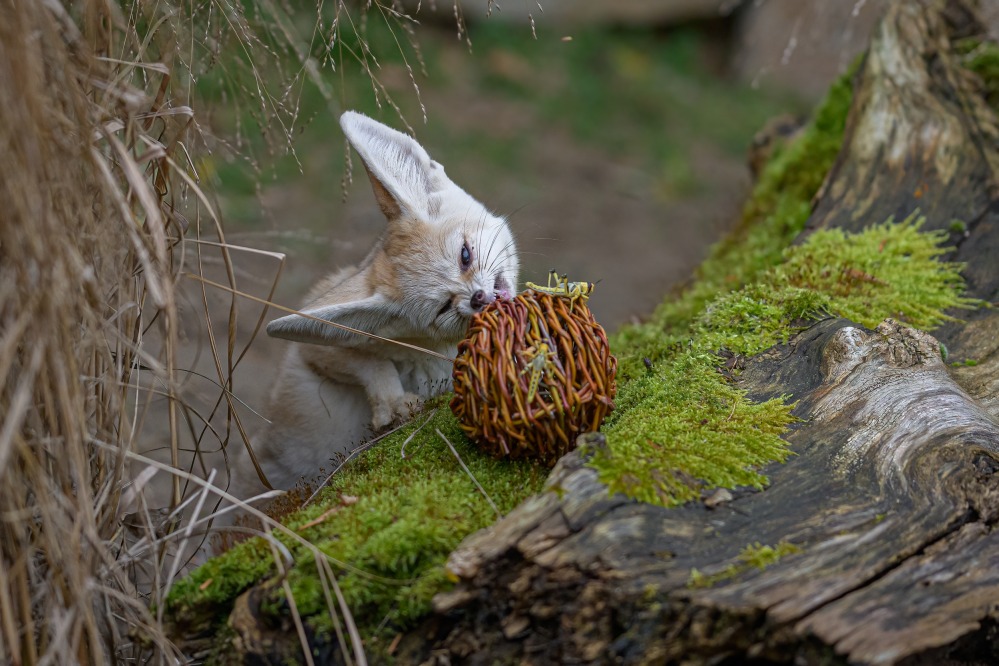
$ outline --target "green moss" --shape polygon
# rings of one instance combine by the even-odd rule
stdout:
[[[720,296],[708,305],[692,327],[698,346],[708,350],[728,350],[743,355],[751,355],[764,350],[779,342],[785,342],[794,331],[793,323],[828,310],[830,306],[828,294],[821,290],[802,288],[789,282],[781,275],[771,272],[763,276],[761,280],[732,293]]]
[[[961,58],[963,65],[980,77],[983,85],[982,93],[987,103],[995,109],[999,110],[999,44],[993,41],[984,40],[977,38],[966,38],[956,42],[954,48]]]
[[[180,580],[171,589],[166,604],[172,622],[181,627],[200,627],[204,624],[214,622],[217,616],[231,607],[232,602],[239,593],[271,573],[274,567],[269,547],[263,540],[256,539],[237,544],[223,557],[213,558],[197,570],[194,575]]]
[[[821,186],[841,147],[846,120],[852,98],[852,70],[833,84],[823,102],[797,140],[776,152],[764,169],[743,211],[741,222],[731,235],[715,247],[696,275],[693,283],[679,298],[666,301],[645,324],[625,328],[614,337],[611,345],[617,350],[626,350],[620,357],[620,372],[627,378],[641,374],[643,357],[656,361],[664,355],[670,343],[682,342],[691,323],[718,294],[732,291],[752,282],[762,272],[780,263],[784,250],[803,228],[811,211],[811,201]]]
[[[711,587],[718,583],[732,579],[752,569],[763,570],[776,563],[785,556],[801,552],[801,548],[789,542],[783,540],[775,546],[763,545],[758,542],[747,546],[739,554],[736,561],[715,574],[705,574],[696,569],[692,569],[688,583],[688,588],[702,588]]]
[[[852,235],[837,229],[815,231],[802,245],[785,249],[782,263],[757,275],[756,281],[707,303],[682,336],[673,334],[659,356],[662,360],[621,386],[617,409],[604,427],[609,446],[596,452],[590,462],[611,489],[643,501],[672,505],[696,499],[705,488],[744,486],[762,487],[767,481],[757,468],[772,461],[783,461],[790,454],[780,435],[792,420],[791,405],[779,399],[753,404],[719,370],[722,350],[732,359],[757,353],[787,338],[819,313],[830,313],[873,327],[888,316],[928,330],[951,318],[946,309],[977,306],[977,301],[961,297],[963,286],[958,264],[937,261],[947,232],[920,232],[923,220],[911,218],[901,223],[886,222]],[[730,364],[729,375],[738,373],[738,362]]]
[[[739,555],[739,560],[752,567],[763,570],[779,561],[784,556],[801,552],[801,548],[787,541],[781,541],[774,547],[762,545],[758,542],[745,548]]]
[[[375,638],[380,625],[398,630],[426,612],[433,595],[447,587],[443,566],[447,556],[467,534],[493,523],[497,514],[464,471],[436,430],[448,439],[499,510],[506,513],[525,498],[540,491],[548,470],[530,464],[498,461],[481,454],[464,437],[450,411],[440,403],[435,414],[405,448],[407,458],[400,457],[403,444],[425,417],[374,447],[338,474],[314,504],[284,520],[285,525],[313,544],[328,561],[347,604],[366,638]],[[174,621],[187,626],[200,617],[219,616],[242,590],[277,571],[268,544],[259,538],[242,544],[211,560],[173,587],[166,602]],[[315,554],[295,540],[276,533],[296,560],[287,577],[299,612],[318,630],[332,628],[326,593],[317,569]],[[264,611],[280,615],[288,611],[281,586],[274,586],[272,600],[263,604]]]
[[[774,285],[785,284],[826,294],[830,299],[829,309],[839,316],[845,317],[872,328],[886,317],[892,317],[922,329],[931,329],[953,318],[944,312],[951,307],[978,307],[978,300],[959,297],[964,287],[959,264],[937,261],[946,251],[940,246],[948,239],[945,231],[920,232],[924,219],[913,216],[898,224],[888,221],[851,236],[838,229],[824,230],[812,235],[802,248],[789,250],[785,263],[764,279]]]
[[[717,357],[710,353],[687,351],[674,358],[661,370],[631,381],[622,393],[616,418],[603,429],[610,446],[595,453],[591,463],[612,492],[622,492],[639,500],[666,505],[680,503],[696,498],[704,486],[733,487],[743,485],[762,487],[766,479],[753,468],[775,460],[783,460],[788,453],[780,435],[792,419],[786,406],[778,399],[757,405],[745,399],[741,392],[725,382],[715,368]]]

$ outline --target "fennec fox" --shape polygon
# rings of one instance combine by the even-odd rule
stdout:
[[[472,315],[498,298],[510,298],[517,284],[519,263],[514,241],[507,224],[451,181],[414,139],[358,113],[346,111],[339,120],[346,137],[363,161],[378,203],[388,221],[387,229],[360,264],[331,274],[313,288],[302,311],[312,316],[454,357]],[[419,351],[358,335],[295,314],[271,321],[266,330],[272,336],[294,341],[278,372],[267,415],[272,422],[253,447],[270,483],[276,488],[291,488],[302,478],[313,479],[335,460],[399,418],[406,417],[418,402],[450,387],[452,363]],[[243,450],[235,470],[233,493],[246,497],[264,489]]]

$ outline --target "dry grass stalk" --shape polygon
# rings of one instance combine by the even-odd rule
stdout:
[[[110,7],[94,2],[80,7],[79,27],[64,7],[56,2],[5,2],[0,27],[0,153],[3,157],[0,203],[5,215],[0,234],[0,539],[0,660],[7,663],[102,663],[140,653],[140,648],[123,628],[137,629],[166,656],[175,653],[134,588],[116,550],[120,525],[118,506],[126,479],[125,451],[130,448],[134,422],[126,407],[144,325],[143,308],[155,310],[164,341],[173,342],[176,328],[171,241],[182,233],[161,188],[171,181],[166,156],[187,125],[184,109],[170,109],[174,117],[166,118],[162,100],[131,85],[137,68],[98,58],[115,42],[120,18]],[[174,384],[168,344],[161,379],[169,397]],[[147,70],[141,76],[159,86],[164,71]]]

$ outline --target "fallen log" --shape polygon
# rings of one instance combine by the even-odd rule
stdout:
[[[898,663],[902,658],[979,640],[982,621],[994,622],[999,598],[999,534],[994,529],[999,513],[999,423],[950,378],[933,337],[890,321],[870,332],[841,319],[829,319],[749,363],[741,380],[758,400],[789,392],[797,398],[800,423],[787,437],[797,457],[769,471],[772,485],[763,492],[750,492],[713,507],[707,501],[669,510],[609,495],[579,454],[565,457],[548,482],[560,491],[525,504],[491,529],[467,540],[448,562],[462,584],[434,601],[442,623],[452,625],[440,645],[461,658],[477,653],[523,658],[539,663],[576,660],[622,661],[712,661],[727,655],[787,662],[803,656],[810,661],[839,654],[859,663]],[[747,544],[793,544],[780,560],[760,571],[744,555]]]

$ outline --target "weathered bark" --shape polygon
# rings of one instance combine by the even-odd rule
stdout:
[[[969,78],[974,76],[959,65],[950,49],[949,40],[968,29],[970,17],[962,13],[963,6],[952,2],[945,11],[936,10],[935,2],[920,0],[916,2],[895,3],[878,28],[863,62],[842,151],[818,197],[807,230],[829,225],[855,231],[894,215],[900,220],[918,208],[927,216],[929,228],[946,229],[954,218],[970,224],[977,223],[996,197],[995,175],[999,169],[999,154],[996,150],[999,133],[994,116]]]
[[[436,616],[404,640],[401,660],[504,662],[744,663],[748,659],[781,662],[927,663],[988,663],[999,656],[999,314],[982,309],[965,325],[948,325],[938,332],[954,358],[975,358],[979,365],[954,370],[940,359],[938,339],[888,320],[872,332],[844,320],[826,320],[749,362],[739,382],[756,400],[792,394],[800,420],[786,437],[796,456],[766,471],[772,482],[764,492],[736,492],[729,502],[696,503],[669,510],[609,495],[577,453],[565,457],[549,482],[559,490],[527,502],[493,527],[468,539],[448,564],[461,580],[454,590],[435,599]],[[949,39],[969,25],[962,5],[926,1],[893,3],[858,74],[855,99],[841,156],[816,200],[808,231],[831,225],[853,230],[920,208],[938,229],[962,219],[968,231],[952,235],[972,295],[993,301],[999,299],[999,129],[971,79],[950,54]],[[791,542],[801,549],[766,569],[732,566],[746,544]],[[701,588],[689,585],[693,568],[716,582]]]

